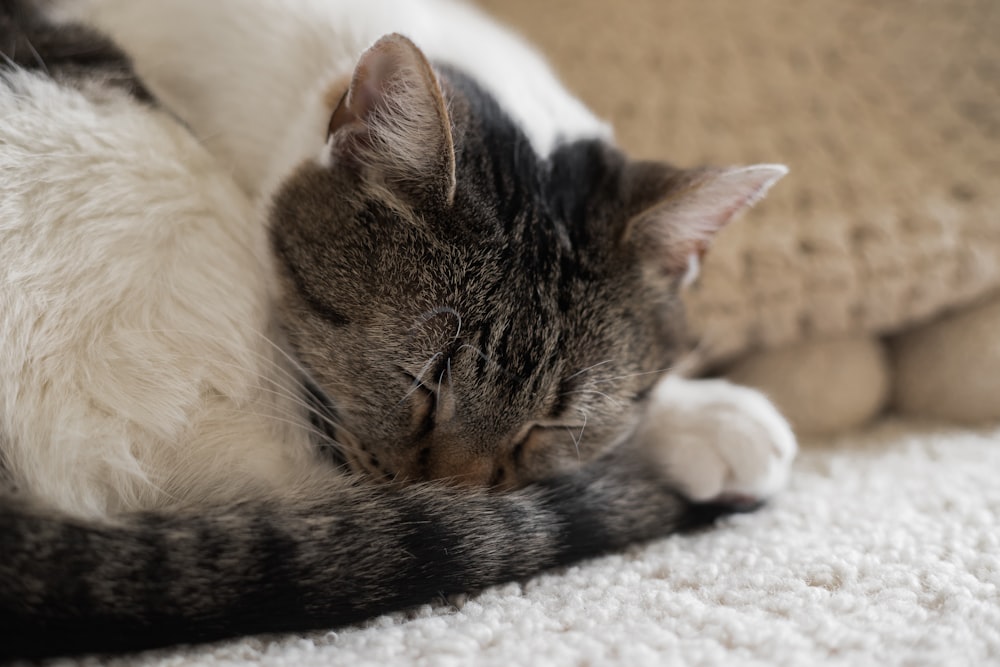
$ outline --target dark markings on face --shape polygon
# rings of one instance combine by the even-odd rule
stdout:
[[[634,249],[623,241],[626,225],[653,193],[636,195],[634,165],[615,149],[597,140],[565,143],[550,156],[538,157],[525,135],[488,94],[462,73],[444,66],[437,69],[448,104],[457,172],[453,202],[405,194],[393,203],[350,168],[305,164],[277,195],[273,208],[272,235],[285,276],[287,333],[298,354],[337,407],[339,417],[357,447],[376,455],[399,479],[446,478],[473,484],[519,484],[591,458],[627,433],[635,423],[637,403],[680,352],[680,310],[675,287],[648,281]]]

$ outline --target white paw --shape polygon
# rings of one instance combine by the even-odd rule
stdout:
[[[726,500],[740,502],[755,502],[767,499],[785,486],[797,448],[796,439],[788,423],[766,397],[758,391],[721,380],[691,380],[669,376],[656,387],[648,410],[638,432],[641,441],[658,462],[666,466],[670,476],[687,496],[695,501]]]

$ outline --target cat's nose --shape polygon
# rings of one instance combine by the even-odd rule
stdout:
[[[420,449],[410,472],[409,477],[431,481],[439,481],[465,487],[484,487],[490,485],[493,478],[495,465],[491,458],[471,451],[467,443],[452,443],[440,441]]]

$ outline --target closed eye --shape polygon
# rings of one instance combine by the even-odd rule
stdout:
[[[511,456],[516,465],[522,459],[526,450],[530,451],[534,438],[547,432],[556,431],[562,432],[569,431],[576,434],[581,434],[586,425],[586,421],[567,421],[545,420],[543,421],[530,422],[524,425],[513,440],[514,444],[511,450]]]

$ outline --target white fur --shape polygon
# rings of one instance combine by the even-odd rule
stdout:
[[[413,40],[432,62],[457,64],[476,78],[524,128],[538,153],[547,156],[559,138],[610,137],[610,130],[560,85],[544,60],[520,38],[495,24],[472,7],[449,0],[87,0],[68,0],[57,15],[61,18],[82,18],[111,35],[132,57],[137,70],[156,95],[188,123],[211,151],[236,170],[237,181],[254,194],[274,185],[274,168],[282,175],[305,158],[318,159],[331,109],[324,107],[324,91],[349,76],[362,52],[384,34],[398,31]]]
[[[320,464],[313,461],[290,367],[274,343],[269,304],[272,277],[263,226],[245,197],[188,134],[166,116],[117,98],[97,106],[78,94],[22,74],[20,96],[0,95],[0,296],[0,439],[13,477],[67,511],[92,515],[123,509],[231,499],[257,489],[280,488]],[[85,0],[63,7],[63,16],[81,16],[107,31],[125,47],[152,88],[198,135],[248,192],[265,197],[300,161],[324,157],[330,85],[349,76],[360,53],[385,32],[399,31],[412,37],[432,60],[458,63],[478,77],[527,131],[538,153],[546,154],[560,137],[607,136],[608,130],[558,84],[544,62],[525,44],[467,7],[443,0]],[[696,499],[723,494],[767,496],[783,484],[796,443],[783,421],[761,395],[723,383],[694,383],[669,378],[661,385],[643,435]]]
[[[689,380],[671,374],[654,389],[649,411],[639,430],[639,438],[654,452],[691,499],[703,501],[721,497],[765,500],[785,486],[797,448],[796,439],[788,423],[764,395],[757,391],[721,380]]]
[[[0,89],[0,332],[0,438],[9,470],[24,487],[68,511],[91,516],[120,509],[232,498],[254,488],[279,486],[314,464],[284,358],[270,342],[270,268],[264,231],[243,193],[183,128],[163,113],[146,110],[123,96],[105,95],[98,104],[28,73],[10,75],[18,92]]]
[[[682,288],[688,288],[696,281],[700,273],[701,265],[698,253],[691,253],[688,257],[688,264],[681,282]]]

